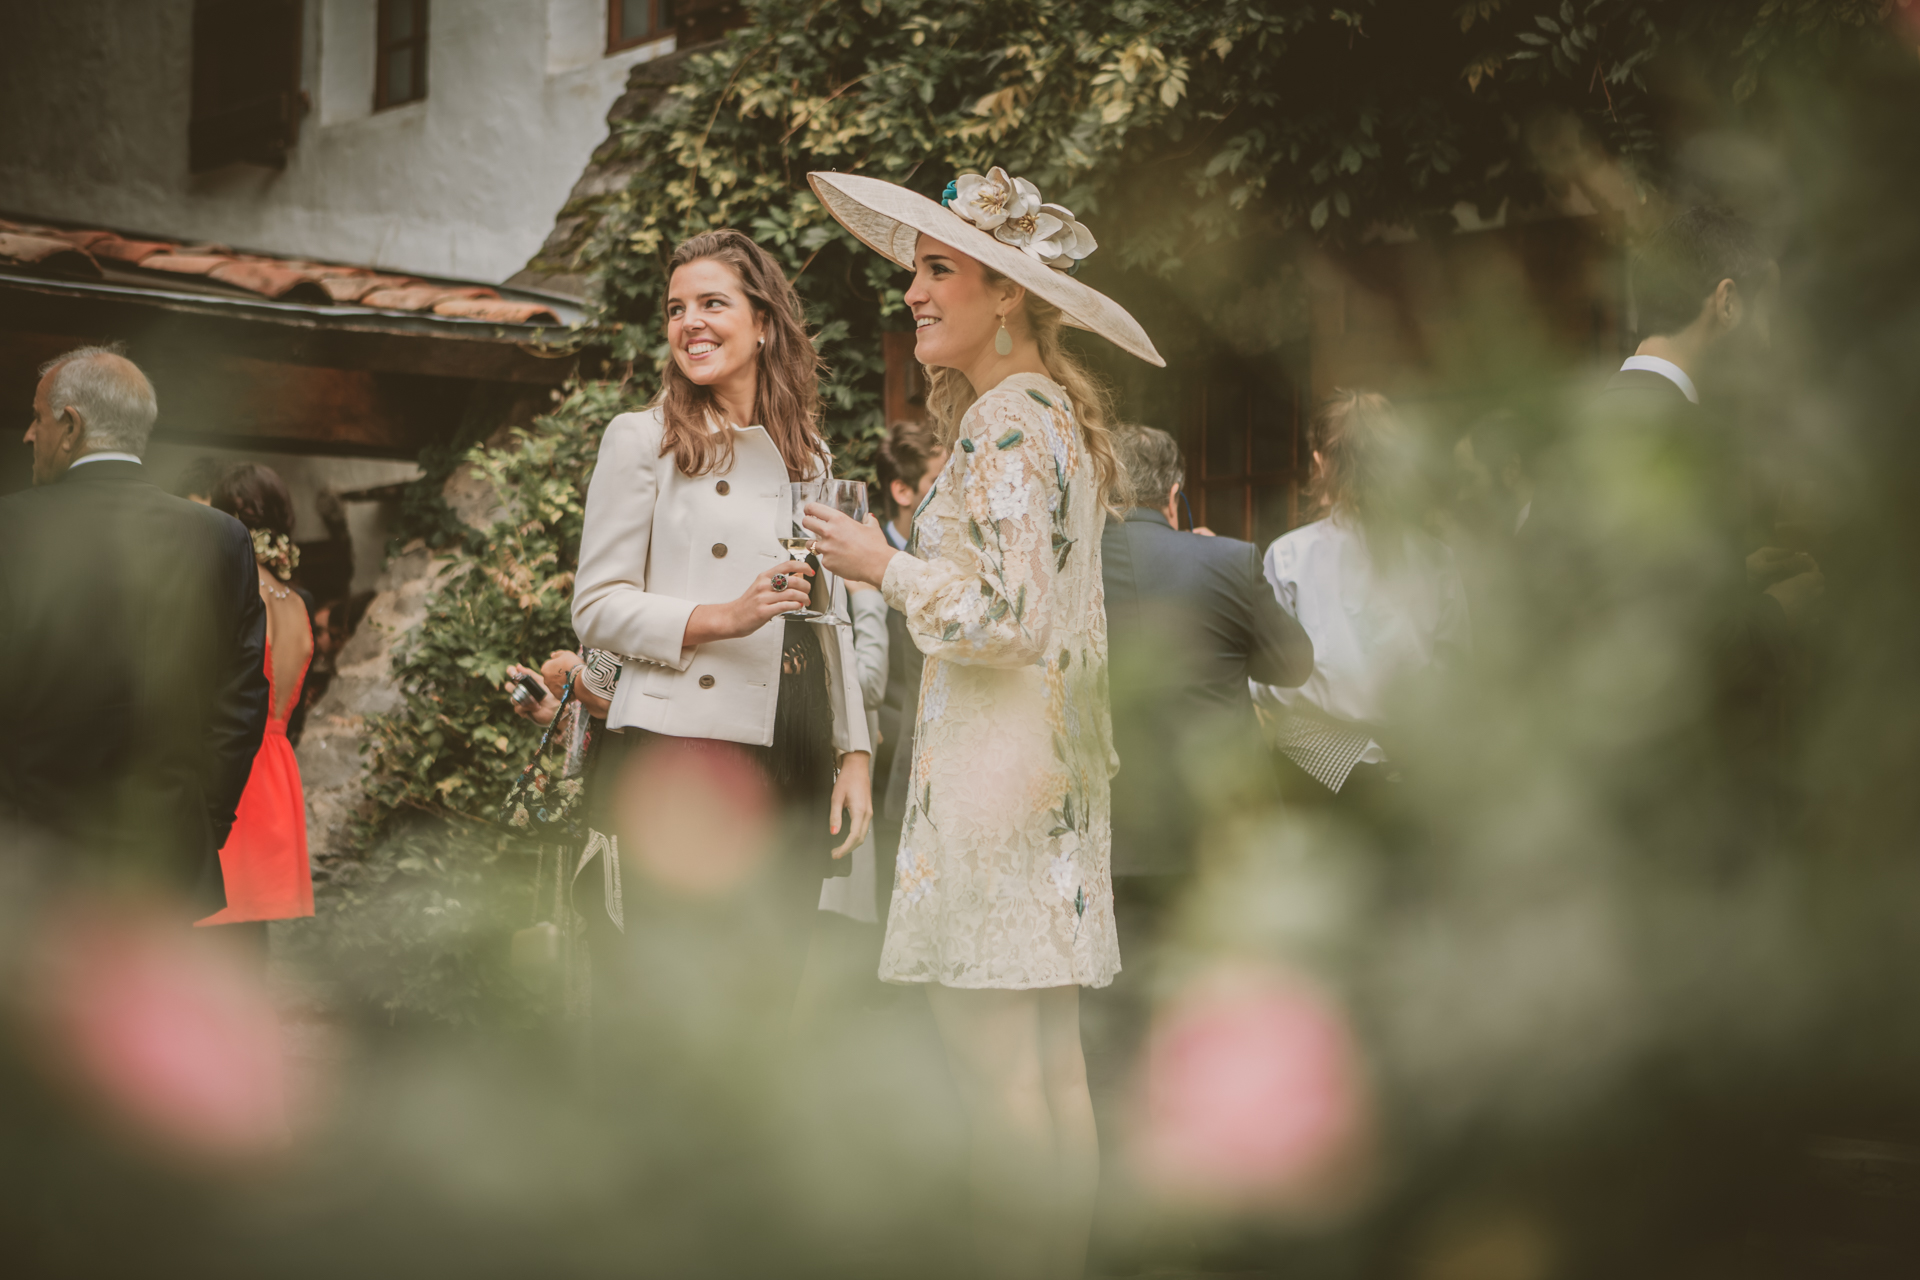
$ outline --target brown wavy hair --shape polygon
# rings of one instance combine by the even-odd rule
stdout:
[[[713,260],[731,267],[764,327],[764,345],[757,350],[754,424],[763,426],[779,450],[791,479],[806,478],[814,473],[814,462],[829,453],[819,427],[818,384],[826,369],[806,331],[802,302],[777,264],[749,235],[726,227],[694,236],[678,244],[669,262],[668,275],[696,261]],[[677,468],[690,478],[731,469],[735,444],[731,432],[708,430],[708,416],[716,412],[712,392],[689,379],[669,353],[662,386],[653,403],[662,408],[664,427],[661,455],[673,454]]]
[[[1029,288],[1023,304],[1027,322],[1049,376],[1066,392],[1094,467],[1099,503],[1114,516],[1120,516],[1126,480],[1112,443],[1113,408],[1106,387],[1061,342],[1063,312]],[[938,428],[941,447],[951,450],[957,438],[961,419],[979,396],[966,377],[957,369],[927,368],[927,409]],[[999,284],[1007,278],[981,262],[989,284]]]

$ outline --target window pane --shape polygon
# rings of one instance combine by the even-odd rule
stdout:
[[[1263,555],[1267,546],[1276,538],[1288,530],[1291,505],[1288,487],[1276,485],[1259,488],[1255,493],[1256,525],[1254,541],[1260,548]]]
[[[1216,535],[1244,540],[1248,537],[1245,528],[1246,489],[1243,484],[1208,488],[1205,523]]]
[[[1286,388],[1261,381],[1255,385],[1251,416],[1252,448],[1252,470],[1257,473],[1269,473],[1287,470],[1292,464],[1292,407]]]
[[[386,103],[398,104],[410,101],[415,97],[412,50],[407,47],[385,54],[387,63],[386,72]]]
[[[651,28],[650,11],[653,0],[616,0],[620,5],[620,36],[623,41],[639,40],[649,34]]]
[[[1244,475],[1246,452],[1247,400],[1244,382],[1236,377],[1224,377],[1210,381],[1207,388],[1205,477],[1209,480]]]
[[[386,41],[408,40],[415,35],[415,0],[390,0],[385,7],[387,20]]]

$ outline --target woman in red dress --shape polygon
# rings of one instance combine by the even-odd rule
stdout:
[[[287,721],[297,704],[314,645],[305,594],[288,584],[298,557],[292,543],[292,505],[283,481],[270,468],[250,463],[229,468],[217,484],[211,505],[234,516],[252,531],[267,625],[265,666],[270,688],[269,720],[229,837],[220,853],[227,907],[197,923],[223,925],[313,916],[314,912],[303,791],[294,753],[287,736]]]

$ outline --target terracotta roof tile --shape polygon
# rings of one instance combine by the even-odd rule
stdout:
[[[542,302],[501,299],[497,290],[488,286],[433,282],[362,266],[315,263],[287,257],[233,252],[228,246],[214,243],[183,243],[129,238],[105,228],[53,228],[0,220],[0,262],[63,274],[102,275],[101,261],[176,276],[196,276],[276,301],[326,305],[349,305],[484,320],[499,324],[560,323],[558,313]]]
[[[115,234],[88,246],[88,251],[97,257],[136,265],[148,257],[173,250],[176,246],[170,243],[127,239]]]
[[[162,252],[150,255],[137,262],[143,269],[163,271],[176,274],[204,276],[209,275],[216,269],[232,262],[228,257],[211,255]]]
[[[39,233],[63,240],[85,251],[102,241],[119,239],[113,232],[104,230],[86,230],[48,230]]]
[[[14,263],[35,265],[50,269],[98,277],[100,273],[97,263],[82,250],[64,240],[46,236],[9,232],[0,233],[0,260]]]
[[[421,284],[418,280],[409,277],[389,276],[363,270],[335,270],[322,273],[321,284],[331,299],[337,303],[360,302],[371,292],[383,289],[392,289]]]
[[[207,272],[209,278],[271,298],[326,303],[333,301],[322,284],[300,265],[256,261],[229,261]]]
[[[456,299],[499,298],[496,290],[480,286],[456,287],[423,283],[401,287],[380,289],[366,294],[358,300],[362,305],[384,309],[413,311],[428,310],[444,300]]]
[[[453,298],[436,303],[432,309],[435,314],[512,324],[543,323],[559,324],[559,318],[549,307],[536,303],[477,298]]]

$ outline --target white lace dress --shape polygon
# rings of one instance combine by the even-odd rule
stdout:
[[[992,388],[967,412],[947,465],[917,513],[908,553],[893,558],[881,588],[926,656],[911,766],[911,798],[903,826],[880,975],[891,982],[932,982],[965,989],[1108,985],[1120,968],[1110,878],[1109,780],[1117,767],[1109,718],[1100,544],[1103,519],[1092,467],[1063,389],[1044,376],[1020,373]]]

